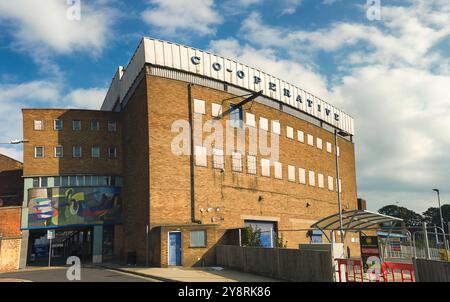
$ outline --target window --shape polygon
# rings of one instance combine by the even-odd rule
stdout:
[[[237,152],[232,152],[232,169],[233,171],[242,172],[243,169],[242,164],[242,157],[241,153]]]
[[[282,179],[282,164],[279,162],[274,162],[274,174],[276,179]]]
[[[57,120],[54,120],[54,130],[57,130],[58,131],[63,129],[63,121],[59,119],[55,119]]]
[[[309,185],[311,186],[315,186],[315,172],[313,171],[309,171]]]
[[[40,187],[48,187],[48,177],[41,177],[40,180]]]
[[[224,169],[224,159],[223,150],[221,149],[215,149],[214,147],[213,152],[213,167],[217,169]]]
[[[206,234],[206,230],[200,230],[198,231],[190,231],[190,247],[206,247],[207,245]]]
[[[31,180],[33,181],[33,186],[34,188],[38,188],[40,186],[40,182],[39,177],[35,177]]]
[[[99,131],[100,129],[100,125],[98,120],[91,120],[91,130],[94,131]]]
[[[298,169],[299,177],[299,182],[302,184],[306,184],[306,170],[302,168],[300,168]]]
[[[117,131],[117,122],[113,121],[108,121],[108,130],[109,132],[113,132]]]
[[[109,147],[108,150],[108,154],[109,158],[117,158],[117,148],[115,147]]]
[[[291,165],[288,165],[288,180],[292,182],[296,182],[295,167]]]
[[[255,115],[250,113],[246,113],[246,124],[249,126],[255,127],[256,123],[255,119]]]
[[[73,157],[78,158],[80,158],[82,155],[82,150],[81,146],[73,146]]]
[[[308,134],[307,137],[307,141],[308,145],[314,146],[314,140],[312,135]]]
[[[337,155],[339,158],[340,154],[340,149],[338,145],[337,147]]]
[[[73,131],[80,131],[81,129],[81,120],[73,120],[72,122],[73,126],[72,124],[73,128]]]
[[[92,176],[85,176],[84,183],[85,186],[92,186]]]
[[[43,121],[41,120],[34,120],[34,130],[43,130]]]
[[[196,99],[194,99],[194,112],[200,114],[205,114],[205,101]]]
[[[267,131],[268,131],[268,119],[261,117],[260,118],[259,123],[260,129]]]
[[[293,139],[294,139],[294,129],[292,127],[288,126],[286,128],[286,134],[288,138]]]
[[[218,117],[222,115],[222,106],[218,104],[214,103],[212,103],[212,116],[214,117]]]
[[[56,146],[54,149],[54,157],[59,158],[63,157],[63,147],[61,146]]]
[[[98,185],[101,186],[108,186],[110,182],[108,176],[99,176],[98,179]]]
[[[69,180],[68,176],[62,176],[61,179],[61,183],[63,187],[65,187],[69,186]]]
[[[322,149],[323,147],[323,142],[321,138],[317,138],[316,141],[316,145],[318,149]]]
[[[76,186],[76,176],[69,176],[69,185],[72,186]]]
[[[272,132],[276,134],[280,135],[281,132],[280,127],[280,123],[277,121],[272,121]]]
[[[207,156],[206,147],[200,146],[195,146],[195,162],[197,166],[201,166],[206,167],[207,165]]]
[[[319,230],[312,230],[310,236],[311,241],[309,242],[312,244],[321,244],[323,243],[323,239],[322,236],[323,232]]]
[[[61,177],[54,177],[54,187],[60,187],[61,185]]]
[[[256,174],[257,172],[256,156],[253,156],[249,155],[248,157],[247,155],[247,173],[250,174]]]
[[[332,176],[328,176],[328,190],[333,191],[334,189],[334,184],[333,186],[334,181]]]
[[[332,144],[330,142],[326,142],[326,150],[328,153],[332,153]]]
[[[299,130],[297,130],[297,140],[302,143],[304,143],[304,132]]]
[[[261,159],[261,175],[264,176],[270,177],[270,160],[266,159]]]
[[[318,176],[318,187],[320,188],[324,188],[324,175],[319,173]]]
[[[93,146],[91,149],[91,157],[94,158],[99,158],[100,156],[100,148],[97,146]]]
[[[237,106],[233,104],[230,104],[230,126],[233,127],[242,127],[243,125],[243,111],[242,106]]]
[[[43,158],[44,156],[44,147],[42,146],[36,146],[35,149],[35,158]]]
[[[76,186],[84,186],[85,182],[84,181],[84,176],[76,176]]]
[[[341,186],[342,182],[340,178],[339,180],[338,183],[339,192],[342,193],[342,184]]]
[[[96,186],[99,185],[99,177],[97,176],[92,176],[91,178],[91,182],[92,186]]]

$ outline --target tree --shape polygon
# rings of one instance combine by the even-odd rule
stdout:
[[[441,225],[440,215],[439,212],[439,208],[435,207],[429,207],[424,213],[423,211],[424,221],[431,225],[436,225],[440,227]],[[443,219],[444,223],[445,232],[448,232],[448,222],[450,222],[450,205],[446,204],[445,204],[441,206]]]
[[[262,246],[261,235],[261,229],[257,228],[252,228],[251,226],[247,226],[244,230],[245,240],[246,241],[244,245],[246,246],[255,247],[260,247]]]
[[[421,215],[409,209],[395,205],[387,205],[389,206],[385,206],[378,210],[379,213],[382,214],[400,218],[404,220],[405,225],[408,227],[413,227],[420,226],[424,219]]]

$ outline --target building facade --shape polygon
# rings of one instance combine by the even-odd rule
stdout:
[[[0,154],[0,272],[15,270],[19,268],[19,264],[21,241],[22,234],[20,229],[22,194],[23,190],[22,171],[22,163],[4,155]]]
[[[270,247],[278,246],[296,248],[302,243],[320,242],[324,239],[321,234],[309,229],[314,222],[338,211],[338,189],[344,210],[357,209],[353,119],[342,111],[297,87],[260,71],[225,58],[184,46],[148,38],[143,38],[127,68],[119,67],[100,110],[23,109],[24,138],[30,141],[24,147],[24,197],[22,229],[28,232],[28,262],[44,258],[45,231],[51,227],[57,230],[55,253],[61,256],[76,253],[98,262],[110,259],[163,266],[174,265],[192,266],[213,264],[215,260],[214,246],[218,244],[240,244],[245,234],[241,230],[248,225],[261,231],[261,244]],[[359,253],[357,242],[348,237],[348,245],[354,255]],[[340,180],[336,176],[336,156],[339,162]]]

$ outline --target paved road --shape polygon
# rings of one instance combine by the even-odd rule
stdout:
[[[20,281],[47,282],[69,282],[66,277],[67,268],[62,267],[60,268],[33,268],[22,271],[9,273],[0,273],[0,282],[5,281]],[[111,270],[102,268],[81,268],[81,282],[158,282],[157,280]],[[77,281],[69,281],[73,283]]]

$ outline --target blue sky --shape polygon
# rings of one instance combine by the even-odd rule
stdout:
[[[450,4],[447,0],[380,0],[381,20],[370,20],[367,16],[368,7],[366,0],[150,0],[134,1],[81,0],[80,20],[68,20],[67,12],[70,8],[66,0],[27,1],[23,0],[0,0],[0,122],[8,131],[0,131],[0,142],[22,137],[20,107],[56,107],[99,108],[117,66],[127,64],[142,36],[150,36],[209,50],[272,73],[321,97],[355,117],[358,194],[367,199],[371,209],[377,209],[383,205],[395,203],[421,211],[435,204],[435,197],[431,191],[434,186],[440,188],[444,202],[450,199]],[[0,152],[18,159],[22,158],[20,146],[0,145]]]

